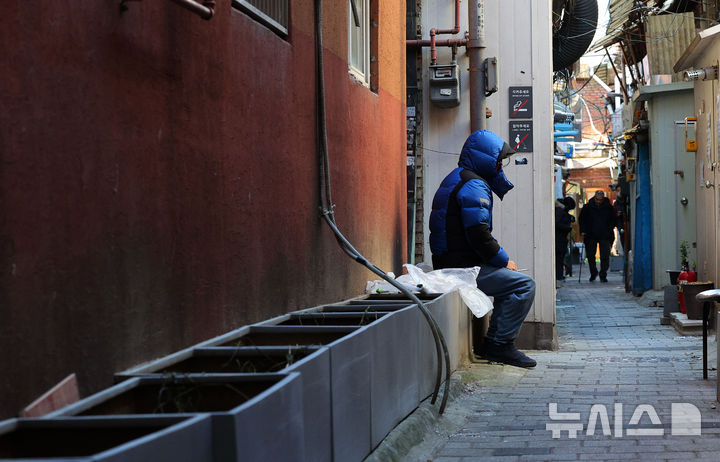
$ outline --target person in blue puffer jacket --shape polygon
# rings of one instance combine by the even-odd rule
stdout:
[[[517,271],[516,265],[492,235],[492,222],[493,192],[501,199],[514,187],[507,179],[502,169],[502,161],[516,152],[495,133],[481,129],[471,134],[465,142],[456,168],[445,177],[434,197],[430,219],[430,244],[434,269],[481,266],[477,280],[477,287],[488,295],[494,297],[494,306],[485,342],[484,356],[487,360],[522,367],[534,367],[536,362],[517,349],[513,343],[519,330],[533,303],[535,294],[535,282],[531,277]]]

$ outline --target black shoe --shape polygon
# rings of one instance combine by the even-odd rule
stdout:
[[[556,280],[559,281],[563,281],[567,278],[563,277],[557,277]]]
[[[487,347],[493,341],[487,337],[484,337],[483,340],[477,349],[473,349],[475,350],[473,352],[476,359],[485,359]]]
[[[600,282],[603,283],[607,283],[608,281],[606,277],[602,277],[602,275],[600,278]]]
[[[503,344],[491,341],[486,344],[485,352],[485,357],[488,361],[501,363],[524,368],[531,368],[536,366],[536,361],[530,358],[522,352],[516,349],[513,343]]]
[[[589,279],[589,282],[594,282],[597,277],[596,273],[595,275],[591,275]]]

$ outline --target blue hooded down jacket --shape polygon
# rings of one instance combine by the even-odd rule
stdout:
[[[430,245],[433,256],[433,265],[435,269],[454,267],[468,267],[486,265],[504,267],[508,264],[509,256],[492,235],[492,222],[493,192],[501,199],[513,186],[507,179],[498,162],[514,152],[498,135],[486,130],[480,130],[471,134],[466,141],[461,152],[457,168],[445,177],[434,197],[430,219]]]

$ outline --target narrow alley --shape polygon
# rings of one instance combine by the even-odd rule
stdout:
[[[557,292],[557,325],[560,345],[558,351],[529,353],[538,361],[538,367],[527,371],[509,366],[474,364],[467,373],[476,382],[467,387],[471,392],[454,403],[444,424],[408,455],[408,460],[445,462],[548,460],[718,460],[717,450],[720,445],[720,414],[714,402],[716,371],[711,369],[707,381],[702,380],[702,337],[679,337],[673,327],[660,325],[662,308],[641,306],[638,299],[624,292],[620,273],[609,273],[609,284],[589,283],[585,275],[578,283],[577,271],[574,278],[565,280]],[[673,403],[689,403],[697,407],[702,417],[701,435],[678,435],[683,413],[677,411],[671,420]],[[714,364],[716,345],[712,335],[709,342],[710,366]],[[548,424],[568,424],[554,436]],[[556,403],[557,414],[576,413],[580,415],[549,416],[552,403]],[[578,430],[575,438],[570,437],[567,428]],[[658,413],[654,423],[651,419],[652,410]],[[589,421],[593,405],[597,414]]]

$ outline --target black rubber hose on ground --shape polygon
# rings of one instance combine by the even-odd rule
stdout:
[[[436,382],[431,402],[435,404],[442,380],[442,368],[444,359],[446,373],[445,388],[439,411],[440,415],[444,412],[449,394],[450,374],[450,364],[448,348],[439,326],[427,308],[419,298],[362,256],[352,245],[339,230],[335,221],[331,194],[325,106],[323,59],[322,32],[322,0],[315,0],[315,20],[317,79],[317,96],[320,179],[319,183],[320,207],[322,217],[331,229],[342,250],[349,256],[395,287],[402,293],[416,303],[431,329],[436,348],[437,362]]]
[[[565,16],[559,30],[553,35],[553,71],[559,71],[572,65],[586,52],[593,39],[597,27],[598,9],[597,0],[575,0],[566,2]],[[575,5],[567,8],[567,4],[574,4]]]

